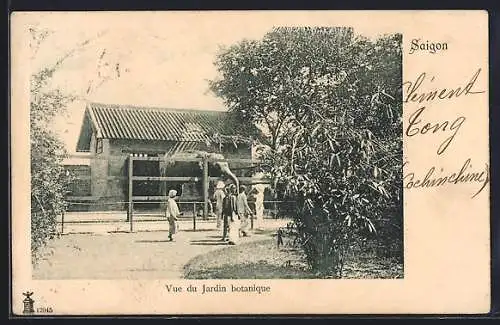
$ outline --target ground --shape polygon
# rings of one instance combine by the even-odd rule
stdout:
[[[197,223],[197,230],[193,231],[192,223],[185,221],[181,222],[181,230],[175,237],[175,242],[168,242],[168,233],[164,227],[155,223],[156,227],[148,227],[146,222],[140,225],[141,230],[131,233],[122,230],[116,231],[115,226],[93,225],[82,225],[82,231],[66,234],[50,242],[33,271],[33,278],[38,279],[175,279],[186,278],[196,279],[237,278],[313,278],[318,276],[308,270],[299,251],[287,245],[277,248],[276,229],[287,224],[287,220],[271,220],[266,220],[264,231],[255,231],[252,236],[243,238],[238,246],[230,246],[220,241],[221,235],[212,222]],[[402,264],[390,259],[377,257],[365,251],[364,253],[354,254],[345,267],[345,278],[403,278]],[[144,231],[149,228],[153,230]]]
[[[184,268],[184,278],[195,279],[289,279],[323,278],[320,274],[316,274],[310,271],[300,251],[296,248],[285,246],[278,247],[275,238],[269,238],[245,243],[236,247],[230,247],[210,252],[196,257],[187,263]],[[343,278],[372,279],[386,279],[403,278],[403,265],[394,259],[376,256],[373,252],[363,252],[357,251],[352,253],[344,268]]]
[[[197,231],[193,231],[192,224],[188,221],[183,221],[180,225],[181,230],[175,237],[175,242],[168,242],[168,232],[156,222],[156,227],[151,227],[152,231],[138,231],[133,233],[110,230],[115,226],[82,224],[79,232],[67,234],[50,242],[33,271],[33,278],[38,279],[140,279],[181,278],[183,274],[183,267],[193,258],[227,246],[224,242],[220,241],[222,231],[216,230],[213,223],[197,223]],[[241,244],[270,238],[273,229],[285,224],[287,220],[266,220],[267,231],[261,234],[256,233],[251,237],[242,238]],[[145,230],[146,225],[142,224],[137,227]],[[77,228],[73,224],[72,229]]]

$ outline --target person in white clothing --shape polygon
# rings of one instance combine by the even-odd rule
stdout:
[[[177,191],[175,190],[170,190],[169,192],[165,214],[167,220],[169,224],[169,236],[168,236],[170,241],[173,241],[173,235],[177,233],[178,229],[178,223],[177,225],[178,218],[181,214],[178,207],[177,203],[175,200],[176,194],[177,196]]]
[[[213,197],[215,201],[215,205],[216,225],[217,229],[220,229],[222,225],[223,221],[222,211],[223,209],[223,201],[226,195],[225,196],[224,190],[225,184],[221,181],[220,180],[217,184]]]
[[[246,187],[242,185],[239,189],[239,195],[238,193],[236,204],[238,217],[240,221],[240,229],[243,236],[246,237],[250,236],[249,230],[250,226],[249,218],[253,213],[248,204],[246,192]]]
[[[229,215],[229,220],[228,243],[231,245],[235,245],[239,242],[240,222],[236,212],[236,194],[237,190],[235,186],[231,184],[224,202],[226,202],[229,204],[225,204],[224,213]],[[228,211],[226,213],[226,206],[228,207]]]
[[[253,190],[255,202],[255,212],[256,216],[255,221],[255,228],[260,230],[263,229],[264,204],[264,194],[265,188],[262,184],[259,184],[255,185]]]

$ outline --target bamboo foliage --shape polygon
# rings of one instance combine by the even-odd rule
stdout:
[[[283,199],[295,201],[298,206],[291,229],[303,249],[310,266],[317,271],[333,276],[341,276],[347,250],[359,236],[375,236],[380,233],[394,240],[399,248],[398,254],[402,254],[402,233],[396,233],[382,221],[384,216],[391,216],[392,223],[401,224],[402,220],[402,97],[401,93],[402,73],[401,35],[387,35],[373,41],[355,34],[350,28],[274,28],[262,40],[241,42],[221,51],[216,61],[221,77],[210,84],[213,90],[227,102],[233,112],[243,120],[267,126],[267,143],[272,148],[264,156],[265,171],[272,176],[277,194]]]

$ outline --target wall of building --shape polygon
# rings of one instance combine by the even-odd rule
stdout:
[[[102,139],[102,152],[96,152],[96,147],[97,139],[95,133],[91,137],[90,152],[95,156],[90,165],[91,167],[92,181],[91,188],[92,192],[92,196],[100,198],[105,198],[107,195],[107,179],[108,173],[107,173],[109,145],[109,139]]]
[[[115,177],[108,181],[107,193],[111,200],[124,202],[128,200],[128,158],[131,153],[145,153],[149,156],[162,156],[166,152],[170,150],[174,147],[174,143],[169,141],[145,141],[135,140],[111,139],[107,170],[108,175]]]
[[[71,177],[75,178],[70,185],[69,183],[68,191],[67,195],[72,196],[81,196],[83,197],[87,196],[91,196],[92,191],[91,188],[91,167],[88,165],[65,165],[64,167]]]
[[[116,139],[103,139],[103,153],[96,153],[96,140],[94,135],[91,141],[91,152],[95,153],[96,157],[91,164],[92,178],[92,196],[96,196],[100,198],[96,206],[103,210],[103,205],[112,202],[126,202],[128,199],[128,158],[131,153],[145,153],[149,156],[162,156],[167,152],[171,152],[177,143],[169,141],[148,141]],[[251,158],[251,149],[247,146],[240,146],[236,149],[233,145],[229,144],[222,148],[222,153],[225,158]],[[218,152],[220,148],[209,148],[203,143],[198,143],[195,149],[213,152]],[[121,203],[114,205],[108,205],[108,209],[126,209],[126,203]],[[235,170],[234,173],[238,176],[244,176],[244,170]],[[245,164],[230,164],[230,167],[238,168]],[[160,162],[160,169],[162,166],[162,162]]]

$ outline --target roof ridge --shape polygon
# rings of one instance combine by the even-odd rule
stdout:
[[[131,110],[138,110],[161,111],[169,112],[190,113],[213,113],[222,114],[227,113],[227,111],[210,109],[212,110],[203,109],[183,108],[174,108],[154,106],[142,105],[119,104],[115,104],[95,102],[89,102],[88,105],[92,108],[98,108],[111,109],[115,108]]]

